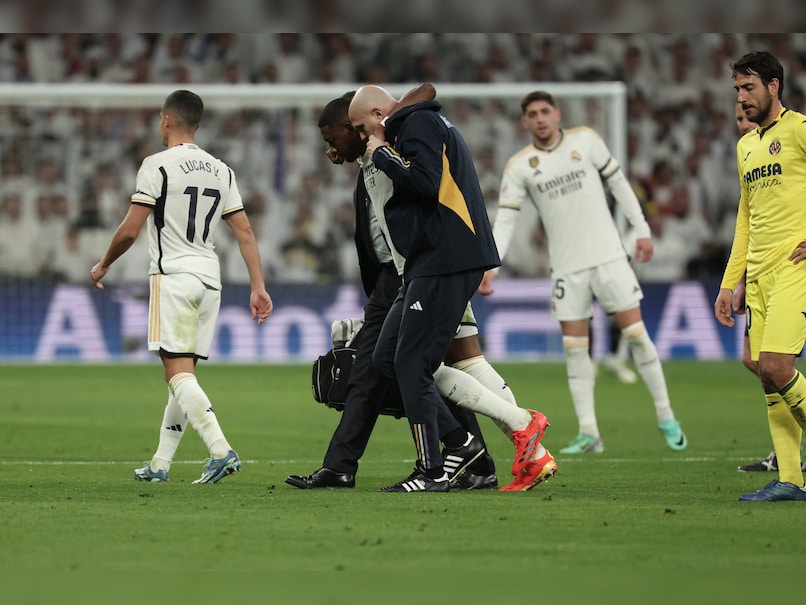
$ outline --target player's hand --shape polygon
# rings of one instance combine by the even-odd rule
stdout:
[[[648,262],[653,257],[654,249],[652,239],[647,237],[648,238],[638,238],[636,241],[636,245],[635,260],[640,263]]]
[[[333,147],[329,147],[326,154],[331,163],[338,165],[342,164],[344,162],[344,158],[340,156],[339,152]]]
[[[250,298],[250,306],[253,320],[257,319],[258,324],[262,324],[271,315],[273,308],[273,302],[266,289],[252,291]]]
[[[793,264],[797,264],[802,260],[806,259],[806,241],[801,241],[791,255],[790,254],[789,260],[793,260]]]
[[[484,274],[481,282],[478,288],[478,292],[484,295],[491,295],[494,293],[494,289],[492,287],[492,283],[495,278],[495,274],[494,270],[487,270]]]
[[[100,282],[108,272],[108,268],[103,268],[99,261],[91,270],[90,275],[94,286],[99,289],[104,289],[104,285]]]
[[[714,307],[715,317],[720,324],[726,327],[733,327],[734,323],[734,319],[731,313],[732,293],[730,289],[726,288],[720,288]]]
[[[736,287],[732,295],[732,301],[731,306],[734,313],[742,315],[745,314],[745,283],[743,279]]]
[[[375,150],[379,147],[384,146],[389,146],[385,139],[385,134],[383,130],[379,128],[379,135],[373,134],[368,136],[367,141],[367,146],[366,150],[370,158],[373,156]]]

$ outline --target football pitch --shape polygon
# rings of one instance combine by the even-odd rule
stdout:
[[[643,383],[624,385],[601,369],[596,392],[599,421],[605,446],[602,455],[563,456],[558,453],[578,432],[562,363],[496,364],[523,406],[542,410],[552,421],[543,442],[558,458],[559,475],[527,493],[455,492],[444,494],[381,494],[375,490],[405,477],[413,469],[413,446],[406,421],[381,416],[360,467],[355,490],[299,490],[283,483],[287,474],[307,474],[318,468],[340,413],[315,403],[310,394],[310,365],[199,365],[198,375],[214,405],[225,433],[243,460],[242,471],[215,485],[191,485],[200,474],[206,452],[195,432],[188,430],[166,484],[134,482],[132,472],[153,454],[167,392],[160,365],[0,366],[0,518],[3,524],[0,564],[5,572],[199,572],[214,565],[215,572],[445,572],[691,572],[776,571],[803,560],[806,548],[798,520],[803,518],[803,503],[739,503],[737,495],[758,489],[777,474],[736,472],[737,465],[765,456],[771,449],[760,385],[737,361],[710,362],[674,361],[665,364],[671,399],[689,440],[689,449],[678,454],[667,449],[657,428],[652,404]],[[502,484],[511,478],[512,446],[490,420],[480,420]]]

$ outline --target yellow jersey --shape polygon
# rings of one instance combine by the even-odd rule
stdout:
[[[732,249],[720,286],[733,290],[746,270],[748,281],[753,281],[766,274],[787,259],[801,241],[806,241],[806,115],[782,108],[776,119],[769,126],[748,132],[737,142],[737,162],[741,188],[741,194]]]

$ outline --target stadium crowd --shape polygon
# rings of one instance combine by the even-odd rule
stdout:
[[[191,89],[199,83],[417,83],[453,83],[542,82],[624,81],[628,89],[627,173],[641,201],[653,231],[656,257],[636,269],[642,280],[716,279],[721,275],[732,237],[737,200],[735,100],[729,63],[748,50],[769,50],[779,57],[787,74],[784,105],[802,112],[806,107],[806,36],[795,34],[288,34],[167,34],[0,34],[0,84],[19,82],[160,83]],[[127,210],[140,158],[161,149],[153,134],[154,108],[143,110],[42,107],[4,104],[0,106],[0,278],[40,278],[86,283],[90,267]],[[287,282],[339,282],[359,279],[353,242],[352,171],[330,167],[316,123],[317,111],[245,108],[237,111],[209,110],[198,143],[234,167],[260,245],[268,280]],[[529,141],[519,122],[519,105],[456,99],[446,103],[445,111],[470,145],[492,218],[505,159]],[[549,269],[544,235],[538,223],[525,221],[508,255],[502,275],[547,276]],[[225,281],[248,281],[234,239],[217,241]],[[144,237],[116,272],[118,281],[142,281],[148,263]],[[566,127],[575,125],[566,113]]]

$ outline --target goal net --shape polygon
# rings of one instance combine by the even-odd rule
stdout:
[[[142,355],[147,256],[144,236],[114,267],[106,282],[112,287],[103,300],[88,285],[89,268],[98,260],[128,207],[138,165],[145,156],[159,151],[158,112],[166,96],[182,85],[44,84],[0,84],[0,196],[0,277],[1,283],[0,358],[51,360],[64,358],[101,359]],[[306,359],[327,343],[330,321],[361,313],[361,296],[354,248],[348,224],[336,231],[351,201],[356,168],[330,166],[317,125],[319,110],[328,101],[358,87],[354,83],[291,85],[187,85],[203,98],[206,108],[197,143],[232,166],[261,244],[262,257],[273,289],[284,288],[283,305],[294,310],[298,322],[309,321],[314,327],[293,322],[274,340],[243,344],[260,337],[240,337],[237,328],[222,328],[218,359]],[[471,147],[492,217],[504,161],[530,139],[520,124],[520,99],[539,88],[553,94],[562,108],[564,126],[588,125],[600,132],[619,163],[626,163],[626,87],[620,82],[579,83],[435,84],[443,110]],[[217,241],[225,284],[248,284],[247,274],[233,241],[225,232]],[[562,356],[561,342],[554,327],[538,334],[540,355]],[[320,255],[292,239],[304,217]],[[386,87],[398,98],[415,84],[394,84]],[[87,352],[81,338],[100,342],[98,353]],[[314,288],[326,289],[321,302],[306,300]],[[521,265],[522,276],[540,276],[539,269]],[[519,291],[536,293],[532,287],[501,294],[521,299]],[[504,326],[507,342],[513,343],[512,326]],[[520,228],[528,231],[530,207]],[[504,357],[511,348],[507,343],[497,349]],[[85,307],[86,317],[68,309]],[[230,310],[222,309],[224,326]]]

